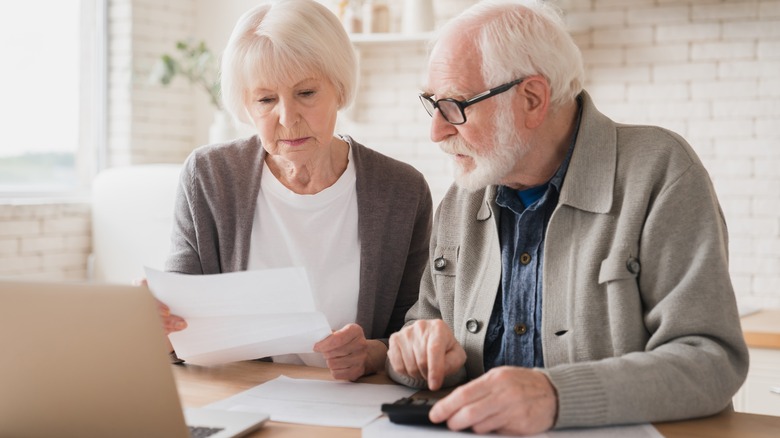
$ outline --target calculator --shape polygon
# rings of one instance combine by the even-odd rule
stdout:
[[[432,423],[429,418],[429,413],[432,407],[440,398],[410,397],[406,397],[391,403],[382,404],[381,409],[389,418],[391,422],[399,424],[420,425],[427,425],[446,426],[446,422],[438,423]]]

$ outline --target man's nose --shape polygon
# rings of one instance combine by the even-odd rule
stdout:
[[[438,109],[433,112],[430,134],[430,137],[432,141],[437,143],[442,141],[451,136],[456,134],[457,130],[455,126],[446,121],[440,111]]]

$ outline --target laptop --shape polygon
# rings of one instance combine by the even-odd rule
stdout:
[[[182,409],[165,345],[163,332],[153,297],[145,287],[102,284],[9,281],[0,279],[0,437],[172,437],[207,436],[214,438],[241,436],[257,429],[268,419],[268,415],[207,409]],[[209,429],[217,433],[210,435],[198,434]],[[197,428],[192,435],[188,425]]]

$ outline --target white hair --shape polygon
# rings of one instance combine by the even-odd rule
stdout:
[[[248,91],[260,81],[267,83],[276,83],[292,77],[309,74],[329,80],[336,88],[339,99],[339,110],[350,104],[356,92],[358,77],[358,64],[354,49],[347,34],[338,18],[325,6],[313,0],[279,0],[252,8],[243,14],[236,23],[222,57],[221,72],[221,89],[224,106],[234,117],[245,123],[252,124],[246,109],[246,96]]]
[[[537,74],[547,79],[551,90],[551,105],[553,109],[565,103],[573,101],[583,88],[584,78],[584,69],[581,52],[566,29],[560,10],[547,1],[537,0],[483,0],[468,9],[445,25],[440,34],[460,33],[467,29],[476,30],[477,47],[482,56],[482,76],[488,86],[494,87],[503,83]]]

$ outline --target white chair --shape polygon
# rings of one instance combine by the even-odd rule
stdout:
[[[94,281],[117,283],[129,283],[144,277],[143,266],[162,269],[169,250],[174,201],[181,165],[175,164],[149,164],[107,169],[98,174],[93,183],[92,200],[92,235],[93,247],[91,276]]]

